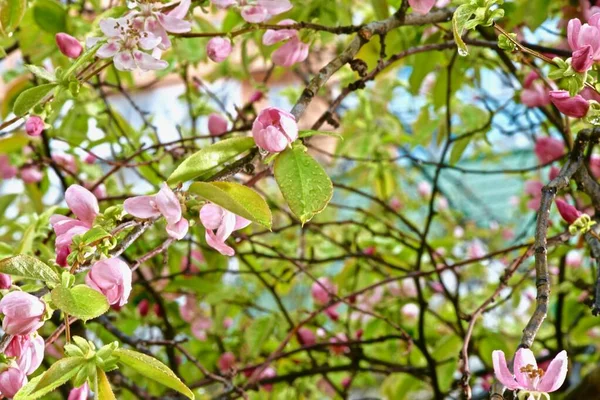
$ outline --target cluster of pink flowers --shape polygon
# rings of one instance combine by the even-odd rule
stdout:
[[[11,399],[28,380],[27,376],[35,372],[43,360],[45,347],[44,340],[36,332],[44,323],[44,317],[46,313],[46,304],[38,298],[30,294],[18,290],[7,293],[0,301],[0,314],[4,315],[2,329],[8,334],[13,336],[6,349],[5,354],[8,358],[7,363],[0,364],[0,394]]]
[[[165,69],[168,65],[167,61],[160,60],[162,50],[172,47],[167,33],[183,33],[191,30],[191,23],[183,19],[187,14],[192,0],[182,0],[177,7],[167,13],[162,12],[158,7],[160,3],[135,3],[138,8],[121,18],[108,18],[101,20],[99,25],[104,37],[98,37],[88,38],[86,45],[90,47],[102,41],[107,40],[96,52],[96,56],[103,58],[112,58],[116,69],[123,71],[131,71],[138,68],[144,71]]]
[[[212,0],[213,5],[218,8],[225,9],[236,6],[240,8],[242,17],[249,23],[259,23],[264,22],[275,16],[288,11],[293,7],[289,0]]]

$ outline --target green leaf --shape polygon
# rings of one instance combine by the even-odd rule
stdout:
[[[89,230],[83,235],[81,239],[81,243],[85,245],[89,245],[111,236],[111,235],[102,228],[97,226]]]
[[[462,156],[465,150],[471,141],[474,135],[468,135],[467,137],[459,139],[455,141],[451,151],[450,158],[449,160],[450,164],[454,164],[458,162]]]
[[[277,158],[274,165],[274,172],[275,178],[284,197],[293,213],[298,217],[303,224],[322,211],[328,204],[333,194],[333,187],[331,181],[319,163],[306,153],[306,147],[298,145],[281,153]]]
[[[193,179],[205,174],[216,172],[218,168],[223,166],[224,163],[232,159],[242,153],[252,148],[255,144],[253,138],[245,137],[237,137],[223,140],[205,148],[195,153],[182,162],[168,178],[168,183],[175,184]]]
[[[8,34],[14,31],[17,27],[21,21],[25,13],[27,4],[26,0],[0,0],[0,32],[4,31],[4,34]]]
[[[44,68],[35,65],[27,64],[24,66],[32,73],[37,77],[46,80],[50,82],[55,82],[56,78],[54,74],[48,71]]]
[[[258,193],[251,189],[238,183],[228,182],[196,182],[191,185],[189,191],[199,195],[207,200],[220,206],[242,217],[271,229],[272,216],[269,207],[265,201]]]
[[[158,360],[142,353],[120,348],[114,351],[113,355],[119,358],[119,362],[133,369],[145,377],[160,383],[181,393],[191,399],[195,398],[193,393],[168,367]]]
[[[97,391],[98,395],[98,400],[117,400],[113,392],[109,382],[105,373],[102,369],[98,368],[97,371],[98,387]]]
[[[20,150],[28,144],[32,139],[23,133],[18,133],[7,137],[0,138],[0,154],[8,154],[16,152]]]
[[[264,316],[254,320],[245,333],[245,342],[247,343],[250,357],[254,357],[258,355],[263,345],[271,335],[276,325],[276,319],[272,316]]]
[[[29,225],[23,234],[23,236],[16,250],[16,254],[29,254],[33,253],[33,244],[36,233],[36,229],[35,225]]]
[[[13,110],[14,114],[18,116],[22,116],[26,114],[30,109],[34,107],[44,99],[58,84],[52,83],[48,83],[31,88],[24,91],[19,95],[15,102]]]
[[[71,379],[79,371],[86,361],[84,357],[71,357],[58,360],[42,375],[33,379],[18,392],[13,400],[35,400],[46,394],[51,392]]]
[[[385,19],[389,17],[389,6],[387,0],[371,0],[372,5],[374,9],[376,18],[379,20],[381,20]]]
[[[33,16],[36,23],[41,29],[53,35],[57,33],[67,31],[67,11],[58,2],[51,0],[37,0],[33,6]]]
[[[463,4],[456,9],[453,15],[452,22],[452,27],[454,39],[457,45],[458,49],[459,55],[463,56],[467,56],[469,54],[468,49],[465,43],[462,39],[463,34],[465,29],[465,26],[473,14],[475,9],[469,4]]]
[[[343,140],[343,138],[340,134],[333,132],[329,132],[314,130],[302,130],[300,131],[299,132],[298,137],[301,138],[309,137],[318,135],[325,136],[335,137],[339,138]]]
[[[78,318],[84,321],[95,318],[103,314],[109,309],[109,305],[105,296],[101,293],[85,285],[78,285],[71,288],[67,288],[62,285],[58,285],[52,290],[51,295],[52,300],[55,306],[68,314]]]
[[[19,255],[0,260],[0,273],[7,274],[16,277],[26,279],[40,280],[49,283],[59,283],[60,281],[58,274],[47,265],[41,261],[34,257],[26,255]]]

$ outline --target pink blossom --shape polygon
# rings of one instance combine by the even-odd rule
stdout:
[[[295,117],[291,114],[276,107],[271,107],[262,110],[257,117],[253,124],[252,133],[257,146],[266,151],[271,152],[280,152],[286,149],[293,142],[298,138],[298,128]]]
[[[144,219],[157,218],[162,215],[167,222],[166,230],[168,235],[173,238],[178,240],[183,238],[187,233],[189,226],[188,221],[182,217],[182,212],[181,205],[178,198],[165,182],[155,196],[138,196],[125,200],[124,205],[125,211],[135,217]]]
[[[75,59],[79,57],[83,51],[83,48],[81,44],[77,39],[70,35],[63,32],[55,34],[55,40],[58,47],[61,53],[66,56],[70,58]]]
[[[5,369],[0,372],[0,393],[7,398],[13,398],[16,394],[28,381],[25,373],[13,364],[11,364]]]
[[[213,113],[208,118],[208,129],[211,136],[220,136],[228,131],[228,122],[226,118],[219,114]]]
[[[271,367],[268,367],[262,371],[259,376],[259,380],[263,380],[276,377],[277,375],[275,369]],[[271,392],[273,388],[273,384],[261,384],[262,389],[263,389],[268,392]]]
[[[157,6],[163,6],[159,3],[147,2],[149,3],[141,2],[137,3],[140,9],[126,16],[134,21],[134,26],[139,28],[143,31],[161,39],[157,47],[163,51],[171,47],[171,42],[166,32],[175,33],[181,33],[190,32],[192,24],[184,19],[187,14],[191,4],[191,0],[181,0],[178,5],[174,9],[167,13],[161,12]]]
[[[25,128],[27,135],[34,137],[40,136],[44,128],[44,121],[40,117],[36,115],[32,115],[27,119],[25,124]]]
[[[272,57],[273,64],[282,66],[289,67],[296,63],[304,61],[308,56],[309,48],[309,44],[302,42],[296,29],[284,29],[282,30],[267,30],[263,36],[263,44],[269,46],[282,41],[286,41],[286,43],[272,53]],[[278,23],[278,25],[292,25],[297,22],[289,18]]]
[[[580,92],[579,94],[585,99],[589,101],[595,101],[600,103],[600,93],[599,93],[595,90],[587,86],[585,86]]]
[[[225,352],[219,357],[218,361],[218,365],[219,369],[222,373],[226,373],[230,371],[234,368],[236,364],[236,360],[235,355],[231,352]]]
[[[12,283],[12,279],[10,275],[0,273],[0,289],[8,289],[11,287]]]
[[[227,245],[225,242],[234,231],[242,229],[249,225],[250,221],[231,212],[217,205],[211,203],[207,203],[200,209],[200,221],[206,230],[205,237],[208,245],[224,255],[233,256],[235,253],[234,249]]]
[[[594,178],[599,179],[600,177],[600,156],[595,154],[590,157],[589,166],[591,172],[594,177]]]
[[[207,338],[207,332],[212,326],[212,321],[210,318],[202,316],[197,316],[192,320],[191,325],[191,329],[192,333],[198,340],[205,341]]]
[[[580,20],[576,18],[570,20],[567,27],[567,38],[569,46],[573,50],[572,61],[572,65],[575,70],[579,72],[585,72],[591,67],[594,61],[600,60],[600,30],[598,27],[598,19],[600,18],[595,16],[589,19],[589,24],[581,24]]]
[[[560,170],[558,167],[554,166],[552,166],[549,172],[549,180],[554,180],[557,176],[558,178],[559,172],[560,174]]]
[[[0,178],[5,179],[10,179],[16,176],[17,172],[17,168],[11,165],[8,156],[4,155],[5,154],[0,154]]]
[[[15,360],[21,370],[27,375],[29,375],[36,371],[41,364],[44,357],[45,343],[43,338],[35,332],[28,335],[17,335],[13,337],[6,349],[5,354],[9,357],[15,357]]]
[[[402,316],[408,320],[414,320],[419,314],[419,308],[416,304],[412,303],[408,303],[403,306],[402,305],[401,312]]]
[[[207,56],[213,61],[219,63],[223,61],[228,58],[232,51],[232,45],[229,39],[224,38],[220,37],[214,37],[208,41],[206,49]]]
[[[4,314],[2,329],[7,333],[11,335],[28,335],[38,330],[44,323],[43,318],[46,310],[46,306],[44,302],[38,298],[28,293],[20,291],[13,291],[4,296],[0,301],[0,314]]]
[[[56,235],[55,247],[56,253],[56,262],[62,266],[67,266],[67,257],[70,253],[70,246],[72,242],[72,238],[76,235],[82,234],[88,231],[92,226],[95,218],[99,213],[99,206],[96,198],[91,192],[79,185],[72,185],[65,191],[65,199],[69,208],[75,215],[76,219],[56,214],[50,217],[50,222]]]
[[[534,70],[528,74],[523,83],[523,89],[520,96],[521,102],[528,107],[532,108],[537,107],[542,107],[547,105],[551,102],[549,94],[541,80],[538,83],[539,75]]]
[[[304,346],[310,346],[316,343],[316,337],[312,330],[309,330],[311,329],[305,327],[301,327],[300,329],[299,327],[297,334],[299,338],[300,344]]]
[[[524,190],[527,195],[531,196],[531,199],[527,203],[527,208],[536,211],[539,209],[541,200],[541,191],[544,185],[540,181],[536,180],[530,180],[525,183],[525,188]]]
[[[546,164],[556,160],[563,156],[565,152],[565,147],[563,141],[555,138],[549,137],[541,137],[536,139],[534,149],[536,155],[541,164]]]
[[[203,264],[205,261],[203,254],[200,250],[194,249],[190,252],[191,257],[191,261],[187,255],[182,258],[180,267],[182,271],[187,271],[189,266],[189,272],[194,273],[199,271],[197,265]]]
[[[468,244],[467,249],[467,257],[470,259],[477,259],[482,258],[486,256],[486,250],[485,246],[481,240],[475,239]]]
[[[43,178],[44,174],[40,171],[38,167],[33,165],[22,168],[20,171],[20,176],[24,183],[30,184],[40,182]]]
[[[228,328],[232,327],[234,322],[232,318],[228,317],[225,317],[223,321],[223,327],[226,329],[230,329]]]
[[[179,309],[181,317],[185,322],[190,323],[192,322],[196,315],[200,313],[200,311],[195,297],[191,295],[184,296],[184,303],[180,305]]]
[[[394,211],[398,212],[403,206],[402,202],[396,197],[392,197],[390,200],[389,205]]]
[[[418,183],[417,190],[418,194],[422,197],[429,197],[431,194],[432,188],[428,181],[422,181]]]
[[[432,9],[436,2],[436,0],[409,0],[409,4],[417,14],[426,14]]]
[[[66,171],[75,174],[78,170],[78,169],[75,157],[73,155],[61,153],[52,154],[52,159],[54,163],[61,167]]]
[[[108,38],[107,42],[100,47],[95,55],[100,58],[112,58],[114,63],[115,68],[121,71],[131,71],[139,68],[143,71],[164,69],[168,66],[168,62],[158,59],[158,51],[153,51],[152,55],[144,51],[156,50],[162,44],[164,47],[163,37],[157,36],[150,31],[144,30],[144,21],[139,19],[134,19],[130,17],[117,18],[107,18],[99,21],[99,26],[103,34]],[[87,45],[93,46],[104,38],[88,38]]]
[[[568,364],[567,353],[563,350],[551,361],[546,371],[539,369],[535,357],[530,349],[521,348],[516,353],[513,366],[514,374],[509,371],[504,353],[500,350],[496,350],[492,353],[494,373],[497,379],[510,390],[520,390],[546,393],[553,392],[559,389],[563,384],[567,374]]]
[[[331,282],[328,278],[324,277],[318,279],[318,282],[313,282],[311,289],[312,298],[316,304],[322,305],[326,304],[337,295],[337,286]]]
[[[569,92],[565,90],[554,90],[550,92],[550,97],[552,102],[558,109],[562,113],[570,117],[577,118],[581,118],[585,117],[589,109],[589,102],[579,95],[570,98]]]
[[[237,0],[211,0],[211,3],[216,7],[221,9],[225,9],[229,7],[233,6],[237,4]]]
[[[259,101],[264,97],[264,93],[262,92],[263,91],[257,90],[253,92],[248,101],[250,103],[254,103]]]
[[[344,388],[349,388],[352,382],[352,381],[351,377],[350,377],[347,376],[342,379],[341,384]]]
[[[128,265],[123,261],[117,258],[111,258],[98,261],[92,266],[85,279],[86,284],[93,289],[105,295],[109,304],[121,307],[127,303],[132,287],[132,272]]]
[[[565,201],[561,199],[557,198],[555,201],[558,210],[561,216],[569,225],[573,223],[583,214],[573,206],[569,204]]]
[[[327,307],[324,311],[325,315],[327,315],[331,320],[336,321],[339,319],[339,313],[337,312],[338,304],[334,304],[334,305]]]
[[[85,400],[88,398],[90,391],[88,383],[87,384],[87,380],[83,385],[73,389],[70,392],[67,400]]]

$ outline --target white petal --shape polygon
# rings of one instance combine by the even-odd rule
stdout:
[[[163,60],[156,59],[149,54],[142,52],[138,50],[134,50],[133,55],[135,59],[135,63],[137,64],[139,68],[145,71],[150,70],[158,70],[162,69],[167,68],[169,64]]]
[[[112,57],[118,52],[121,50],[121,46],[119,42],[114,41],[105,44],[100,47],[96,53],[96,57],[97,56],[101,58],[107,58]]]
[[[117,69],[121,71],[130,71],[135,69],[136,64],[132,55],[131,52],[126,51],[120,52],[115,55],[113,59],[114,64]]]

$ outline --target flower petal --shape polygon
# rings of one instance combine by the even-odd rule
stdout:
[[[114,18],[107,18],[99,21],[99,26],[102,32],[108,37],[121,37],[121,32],[119,28],[120,21]]]
[[[162,42],[162,38],[153,34],[149,32],[148,31],[147,36],[143,37],[139,40],[139,46],[144,50],[150,50],[155,48],[156,47]]]
[[[183,20],[169,14],[169,15],[158,13],[157,17],[160,23],[165,29],[167,31],[173,33],[183,33],[191,31],[191,22]]]
[[[183,239],[187,233],[189,228],[189,224],[186,218],[181,218],[177,223],[173,224],[167,224],[166,230],[169,236],[177,240]]]
[[[546,372],[540,381],[537,390],[543,392],[553,392],[560,388],[564,382],[568,371],[568,359],[566,351],[563,350],[551,361]]]
[[[119,42],[115,41],[111,42],[109,42],[101,46],[96,53],[96,57],[97,56],[101,58],[107,58],[112,57],[118,52],[121,50],[121,46]]]
[[[236,218],[234,230],[236,231],[244,228],[251,224],[251,221],[248,220],[240,216],[236,215]]]
[[[133,55],[137,64],[141,69],[145,71],[150,70],[158,70],[166,68],[169,65],[167,61],[157,59],[153,57],[149,54],[142,52],[138,50],[134,50]]]
[[[116,69],[122,71],[131,71],[136,68],[136,64],[132,55],[130,51],[123,51],[116,54],[113,59],[114,64]]]
[[[179,19],[183,19],[187,14],[190,6],[191,4],[191,0],[181,0],[178,6],[168,13],[168,15]]]
[[[526,372],[521,372],[521,369],[530,365],[535,369],[537,369],[537,362],[533,353],[530,349],[522,348],[516,352],[513,365],[513,369],[516,381],[519,383],[522,388],[527,388],[532,390],[536,390],[531,384],[531,380]]]
[[[492,352],[493,364],[494,373],[497,379],[505,386],[509,389],[513,390],[521,387],[516,381],[512,373],[509,371],[505,357],[504,352],[500,350],[496,350]]]
[[[175,224],[180,221],[182,212],[181,207],[179,200],[173,191],[169,187],[165,182],[158,193],[155,197],[157,206],[159,211],[165,218],[169,224]]]
[[[208,245],[222,254],[228,256],[233,256],[235,253],[234,249],[225,244],[224,242],[219,240],[211,230],[206,230],[206,234],[205,237]]]
[[[250,23],[259,23],[264,21],[269,18],[269,14],[267,9],[263,7],[259,6],[244,6],[242,9],[241,14],[244,20]]]
[[[99,206],[96,198],[90,191],[79,185],[72,185],[65,191],[65,199],[72,212],[77,216],[79,220],[91,226],[95,218],[99,212]]]
[[[157,206],[155,196],[137,196],[124,200],[124,208],[126,212],[138,218],[155,218],[160,216],[160,212]]]
[[[224,210],[220,207],[216,205],[211,203],[207,203],[201,208],[200,213],[200,219],[203,226],[208,230],[216,230],[220,225],[223,218],[223,214]]]

